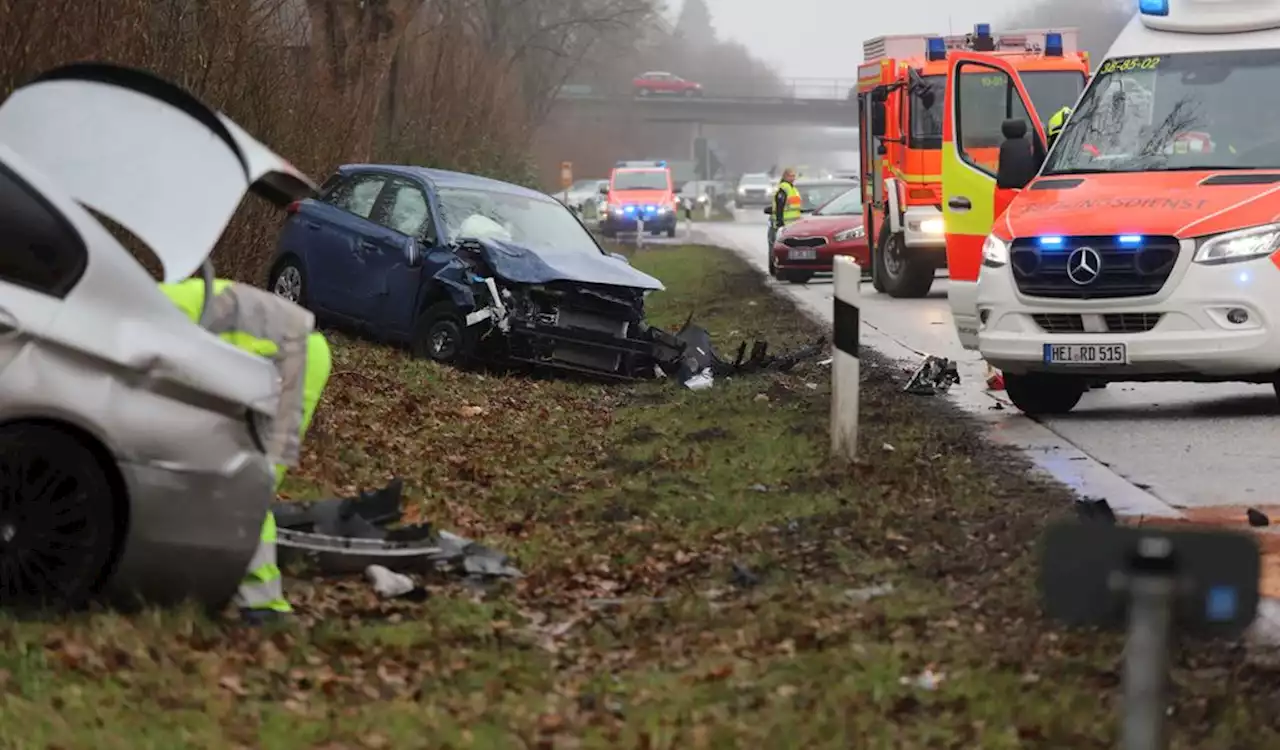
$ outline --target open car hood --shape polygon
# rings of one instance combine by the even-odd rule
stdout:
[[[315,185],[308,178],[221,113],[214,112],[179,87],[141,71],[107,64],[75,64],[52,70],[14,91],[0,108],[0,140],[57,183],[73,199],[123,226],[149,247],[163,265],[165,281],[178,281],[192,275],[211,253],[246,193],[251,191],[280,206],[315,194]]]
[[[648,290],[661,290],[665,288],[659,280],[634,268],[624,261],[606,254],[591,254],[540,249],[536,251],[525,246],[491,238],[464,241],[477,243],[483,250],[482,255],[497,276],[509,282],[531,284],[544,284],[559,281],[567,281]]]

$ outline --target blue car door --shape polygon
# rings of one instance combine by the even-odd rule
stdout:
[[[425,250],[435,244],[435,234],[427,197],[422,185],[410,179],[396,177],[389,180],[374,217],[381,231],[369,236],[365,258],[366,270],[371,284],[364,290],[367,295],[364,305],[366,319],[386,338],[404,339],[411,332],[420,284],[420,259]]]
[[[304,231],[314,237],[308,248],[306,260],[308,268],[311,301],[317,308],[354,320],[362,320],[360,284],[364,277],[367,236],[381,229],[371,218],[388,178],[384,173],[357,172],[347,175],[320,199],[304,206],[299,216]]]

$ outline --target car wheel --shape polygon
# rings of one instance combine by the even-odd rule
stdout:
[[[675,238],[676,234],[676,227],[673,223],[673,225],[666,229],[666,236],[669,238]]]
[[[50,424],[14,424],[0,428],[0,476],[6,477],[6,491],[0,507],[0,603],[17,610],[65,610],[83,607],[96,594],[114,557],[119,528],[117,491],[96,453],[73,433]]]
[[[411,346],[414,356],[446,364],[465,365],[471,358],[474,347],[474,340],[467,328],[463,317],[452,302],[442,302],[434,305],[422,313],[415,328]]]
[[[279,262],[274,269],[270,277],[268,286],[273,293],[301,306],[306,306],[306,282],[305,275],[297,258],[287,257]]]
[[[886,232],[874,259],[877,265],[876,274],[883,285],[884,292],[895,298],[921,298],[927,296],[933,284],[935,268],[930,259],[906,247],[902,235]]]
[[[778,271],[774,254],[771,248],[768,252],[768,272],[770,277],[777,279],[778,277]]]
[[[610,228],[602,228],[601,231],[602,236],[608,239],[612,239],[616,238],[617,234],[615,229]]]
[[[1088,388],[1088,382],[1080,377],[1039,373],[1029,373],[1018,375],[1004,373],[1005,392],[1016,407],[1029,416],[1054,415],[1066,414],[1076,406]]]

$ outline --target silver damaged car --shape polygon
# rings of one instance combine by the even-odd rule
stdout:
[[[228,344],[194,324],[159,291],[154,280],[97,217],[106,217],[151,249],[163,265],[165,281],[179,281],[199,272],[212,279],[208,257],[247,191],[281,206],[313,194],[315,186],[285,160],[176,86],[139,71],[109,65],[79,64],[52,70],[13,92],[0,108],[0,233],[8,240],[0,256],[0,606],[70,608],[99,597],[125,603],[194,600],[215,607],[230,599],[254,551],[273,491],[272,459],[262,437],[279,407],[277,374],[271,363]]]

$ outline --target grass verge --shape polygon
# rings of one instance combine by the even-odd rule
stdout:
[[[335,336],[334,377],[288,490],[295,496],[350,491],[406,477],[413,514],[512,552],[529,577],[486,592],[437,581],[427,603],[378,602],[356,581],[290,581],[289,593],[302,616],[296,627],[260,632],[229,628],[186,612],[87,615],[56,624],[0,623],[0,713],[7,747],[119,748],[330,747],[743,747],[922,748],[1111,747],[1120,650],[1116,638],[1058,632],[1041,621],[1033,588],[1035,540],[1045,521],[1069,500],[1062,491],[1030,479],[1018,459],[982,443],[970,425],[940,400],[900,394],[900,371],[865,359],[861,461],[843,468],[827,462],[828,372],[815,362],[791,372],[730,379],[697,394],[665,383],[613,386],[459,372],[416,361],[383,347]],[[817,333],[790,305],[769,293],[760,278],[727,253],[701,247],[656,247],[633,254],[633,263],[665,280],[669,289],[652,297],[652,321],[675,327],[692,311],[726,350],[756,335],[783,349]],[[1272,674],[1249,666],[1231,649],[1196,647],[1178,655],[1173,718],[1177,748],[1280,747]]]

